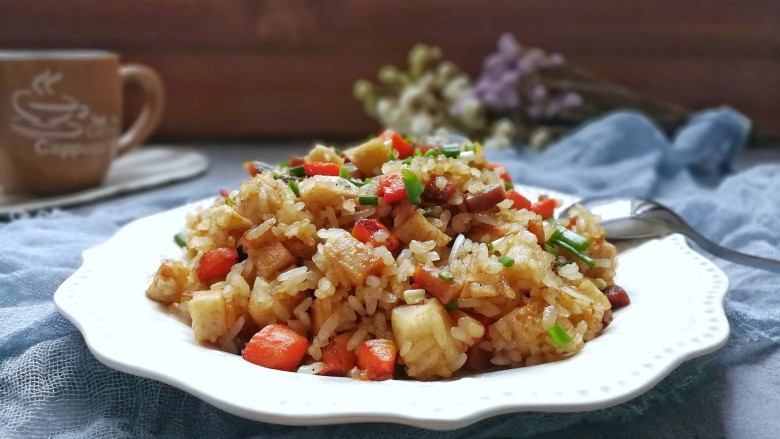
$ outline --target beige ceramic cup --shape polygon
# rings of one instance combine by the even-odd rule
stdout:
[[[163,85],[159,77],[151,68],[136,64],[120,65],[118,56],[112,52],[67,50],[59,51],[15,51],[0,51],[0,188],[8,193],[54,194],[72,192],[98,185],[102,182],[114,158],[132,149],[147,139],[159,123],[164,105]],[[126,132],[121,133],[123,92],[123,84],[129,81],[139,82],[145,91],[144,105],[138,117]]]

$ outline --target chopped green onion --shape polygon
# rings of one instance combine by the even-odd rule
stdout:
[[[343,150],[341,148],[335,147],[334,148],[334,152],[335,150],[336,154],[340,154],[339,155],[343,154]]]
[[[489,251],[494,251],[497,246],[501,244],[505,238],[503,237],[501,238],[499,238],[489,243],[488,244],[487,246]]]
[[[448,271],[444,270],[442,270],[438,272],[438,277],[443,280],[448,281],[453,281],[454,279],[454,275]]]
[[[507,191],[514,189],[514,185],[511,183],[505,183],[504,185],[504,189]]]
[[[562,328],[560,324],[556,324],[548,329],[547,333],[550,337],[555,345],[560,348],[567,345],[572,341],[572,337]]]
[[[435,157],[439,155],[439,152],[434,149],[430,149],[423,155],[426,157]]]
[[[346,179],[349,177],[349,169],[348,169],[345,167],[341,167],[340,169],[339,176]]]
[[[401,137],[407,142],[410,143],[414,143],[414,138],[410,136],[405,136]]]
[[[465,151],[460,154],[460,159],[467,162],[473,161],[475,158],[475,153],[472,151]]]
[[[565,242],[552,238],[547,242],[556,245],[566,250],[570,253],[578,258],[591,267],[595,266],[595,261],[591,258],[572,246],[566,242]]]
[[[410,156],[403,160],[403,162],[404,164],[408,165],[412,162],[413,156]]]
[[[404,301],[408,304],[416,304],[424,300],[426,292],[424,289],[412,289],[403,291],[403,295]]]
[[[469,145],[465,145],[463,149],[465,150],[463,151],[475,151],[475,146],[472,144],[467,144]]]
[[[513,258],[504,255],[499,257],[497,261],[506,267],[511,267],[515,262]]]
[[[174,235],[174,241],[178,246],[182,248],[186,246],[186,239],[184,234],[182,233],[178,233]]]
[[[395,160],[395,156],[394,156],[393,152],[389,152],[391,153],[388,153],[387,157],[389,161],[391,161]]]
[[[226,202],[228,206],[232,206],[231,207],[235,205],[234,198],[239,194],[239,190],[234,190],[230,192],[226,198]]]
[[[461,149],[459,144],[450,144],[442,146],[442,154],[446,156],[447,157],[453,158],[457,158],[461,153]]]
[[[282,162],[279,165],[280,168],[289,168],[291,161],[289,160]]]
[[[434,215],[435,213],[434,209],[428,209],[424,211],[422,215],[425,217],[430,217]]]
[[[294,181],[289,181],[287,185],[292,191],[295,195],[296,197],[300,197],[300,191],[297,182],[293,180]]]
[[[587,250],[591,243],[588,239],[568,229],[558,222],[554,222],[556,229],[550,239],[565,243],[579,251],[583,251]]]
[[[272,173],[274,179],[280,179],[284,177],[283,173],[277,170],[273,170]]]
[[[447,310],[454,310],[459,308],[459,303],[457,299],[454,300],[444,305],[444,308]]]
[[[413,152],[413,156],[421,156],[423,155],[422,151],[418,148],[415,148]]]
[[[378,203],[379,197],[375,195],[363,195],[359,196],[359,204],[362,205],[378,205]]]
[[[302,164],[288,169],[288,173],[290,176],[301,177],[305,177],[306,173],[305,169]]]
[[[403,169],[402,172],[403,181],[407,196],[408,199],[411,204],[420,204],[421,200],[421,195],[425,188],[419,180],[415,173],[407,169]]]
[[[357,179],[352,178],[352,179],[347,180],[354,185],[360,187],[361,187],[368,183],[367,182],[363,180]]]
[[[549,243],[545,243],[546,251],[554,255],[555,256],[559,256],[559,253],[555,247]]]

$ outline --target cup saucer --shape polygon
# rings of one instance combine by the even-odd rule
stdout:
[[[208,159],[202,154],[190,149],[155,146],[147,146],[122,156],[114,161],[102,185],[74,193],[50,196],[37,196],[22,194],[6,194],[0,188],[0,218],[7,217],[14,213],[31,212],[49,208],[64,207],[87,203],[119,194],[141,190],[193,177],[202,173],[208,168]]]

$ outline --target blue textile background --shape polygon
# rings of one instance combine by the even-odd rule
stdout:
[[[780,401],[780,312],[779,275],[714,260],[730,277],[731,285],[725,305],[733,333],[722,350],[685,363],[651,391],[627,403],[599,411],[579,413],[520,413],[494,417],[458,431],[437,432],[390,424],[289,427],[254,422],[227,414],[171,386],[108,369],[91,355],[78,331],[57,312],[51,299],[55,290],[81,263],[80,252],[105,240],[128,221],[213,194],[217,188],[233,186],[244,177],[239,163],[248,157],[275,161],[265,151],[224,147],[207,149],[214,163],[210,173],[195,180],[139,194],[108,200],[89,207],[21,217],[0,225],[0,437],[274,437],[394,437],[398,438],[451,437],[776,437],[780,424],[776,416]],[[737,250],[780,259],[780,206],[780,165],[759,165],[735,174],[729,170],[749,131],[749,121],[734,111],[722,109],[699,114],[670,141],[641,115],[620,112],[593,122],[541,153],[523,150],[493,152],[492,159],[503,161],[516,183],[537,185],[584,196],[614,194],[656,197],[675,209],[705,235]]]

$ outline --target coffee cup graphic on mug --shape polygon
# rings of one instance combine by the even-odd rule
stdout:
[[[139,65],[120,65],[117,55],[109,52],[91,51],[0,51],[0,187],[7,192],[23,192],[39,194],[51,194],[71,192],[100,184],[106,174],[113,159],[140,144],[153,132],[160,120],[164,100],[162,84],[156,73],[147,67]],[[144,105],[137,119],[125,133],[121,133],[123,84],[127,81],[138,81],[145,91]]]

